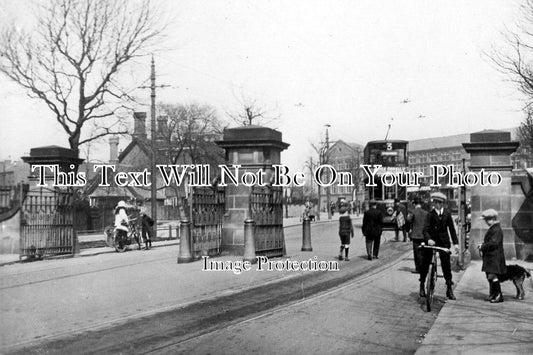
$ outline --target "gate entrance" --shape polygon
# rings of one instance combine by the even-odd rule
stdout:
[[[65,254],[74,254],[75,250],[75,232],[73,226],[73,213],[72,209],[73,193],[72,189],[64,190],[41,187],[34,187],[28,192],[24,201],[21,207],[21,226],[20,249],[20,258],[25,257],[37,257],[58,255]]]
[[[222,230],[225,207],[225,189],[218,187],[211,188],[209,187],[198,187],[193,189],[191,196],[191,249],[193,258],[197,259],[204,255],[209,256],[219,255],[222,237]]]
[[[276,257],[282,257],[285,253],[285,247],[283,227],[283,192],[281,187],[269,187],[253,186],[250,195],[250,215],[254,222],[255,251],[257,256]]]

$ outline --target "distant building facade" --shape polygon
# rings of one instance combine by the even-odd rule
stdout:
[[[445,177],[439,181],[442,185],[439,187],[429,187],[432,181],[431,165],[441,165],[452,166],[455,171],[469,171],[470,165],[470,156],[463,147],[462,143],[470,143],[470,134],[461,134],[449,136],[414,140],[409,142],[409,171],[414,172],[422,172],[421,184],[422,188],[408,188],[408,191],[424,196],[423,190],[427,192],[424,198],[428,198],[429,191],[439,190],[441,192],[445,193],[450,201],[449,208],[456,212],[459,195],[458,188],[447,186]],[[527,168],[533,166],[533,153],[529,147],[521,146],[511,156],[512,165],[515,172],[523,171]],[[516,133],[516,128],[500,130],[499,131],[511,132],[511,140],[518,140]],[[467,187],[466,192],[466,199],[470,200],[471,189]],[[493,130],[486,130],[485,132],[490,132]]]
[[[340,186],[336,183],[330,187],[330,202],[336,202],[342,199],[349,201],[362,201],[364,196],[364,189],[362,186],[360,164],[362,164],[363,148],[360,144],[354,143],[348,143],[341,140],[336,140],[328,150],[328,164],[334,167],[337,172],[348,172],[353,178],[353,182],[354,186]],[[321,198],[321,202],[322,206],[326,206],[327,198],[325,189],[322,189]]]
[[[464,158],[465,168],[468,170],[470,163],[470,156],[463,148],[462,143],[466,143],[470,142],[470,133],[456,135],[415,140],[409,141],[409,171],[413,172],[418,171],[423,173],[422,183],[430,184],[430,166],[439,164],[442,165],[452,165],[455,170],[462,170]],[[520,146],[516,152],[511,155],[511,158],[514,170],[518,170],[533,167],[533,151],[528,147]],[[518,140],[516,133],[516,128],[500,130],[511,132],[511,140]]]
[[[468,170],[470,165],[470,157],[461,144],[470,142],[470,133],[422,139],[409,141],[409,172],[422,172],[420,184],[428,187],[431,183],[432,172],[430,171],[431,165],[441,165],[452,166],[455,171]],[[330,187],[330,202],[336,202],[341,199],[345,199],[349,201],[364,201],[364,188],[359,167],[363,162],[363,146],[356,143],[348,143],[338,139],[329,149],[328,164],[332,165],[337,172],[350,172],[354,177],[354,186],[338,186],[337,183]],[[530,147],[520,146],[516,152],[511,155],[513,169],[518,171],[533,167],[533,152]],[[444,185],[440,188],[451,199],[457,198],[457,190]],[[327,202],[326,189],[321,190],[321,204],[325,207]],[[512,140],[517,140],[516,128],[500,130],[510,132]]]
[[[452,165],[455,170],[461,171],[463,167],[463,158],[465,161],[465,166],[468,167],[470,161],[470,157],[463,148],[462,143],[470,142],[470,134],[460,134],[451,136],[421,139],[409,141],[409,171],[414,172],[421,172],[422,176],[421,185],[430,185],[430,165]]]
[[[21,182],[27,182],[29,174],[29,166],[21,160],[14,161],[8,160],[0,161],[0,186],[13,186]]]

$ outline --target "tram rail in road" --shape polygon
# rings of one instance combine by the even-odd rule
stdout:
[[[272,312],[281,308],[300,303],[316,297],[323,297],[358,283],[363,284],[377,278],[409,255],[411,247],[409,243],[388,243],[382,246],[381,258],[370,263],[360,260],[355,256],[350,263],[343,263],[340,272],[297,273],[290,277],[274,282],[185,305],[177,308],[137,317],[129,316],[88,329],[75,331],[40,340],[36,340],[5,349],[13,353],[74,353],[80,351],[102,354],[133,351],[137,353],[148,353],[160,350],[237,323]]]
[[[224,327],[232,326],[253,321],[265,317],[274,313],[288,308],[302,305],[308,303],[314,302],[320,298],[327,297],[340,292],[346,289],[356,286],[362,286],[379,278],[389,270],[399,264],[403,262],[405,257],[411,253],[408,252],[396,259],[382,264],[372,270],[367,270],[350,280],[325,290],[319,291],[316,293],[298,300],[294,300],[267,310],[257,313],[252,316],[248,317],[224,324]],[[201,337],[205,337],[210,333],[218,331],[221,327],[216,327],[204,332],[201,331],[195,334],[191,334],[188,338],[160,346],[155,347],[148,351],[142,353],[144,354],[155,354],[180,344],[185,344]]]

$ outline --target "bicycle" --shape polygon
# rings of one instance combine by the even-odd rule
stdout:
[[[437,251],[442,251],[451,254],[451,250],[447,248],[444,248],[436,246],[432,246],[421,244],[420,248],[432,249],[432,256],[425,282],[426,292],[426,301],[427,311],[430,312],[432,305],[434,296],[434,292],[437,280],[437,262],[438,264],[437,255],[438,255]]]
[[[138,246],[138,250],[141,250],[140,234],[135,223],[136,218],[132,220],[130,220],[128,227],[128,231],[125,237],[119,237],[117,231],[114,226],[109,226],[105,228],[104,232],[106,236],[106,244],[110,247],[115,248],[115,251],[119,252],[123,252],[127,250],[127,246],[132,244],[134,240]]]

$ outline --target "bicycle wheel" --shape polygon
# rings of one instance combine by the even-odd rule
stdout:
[[[132,232],[133,239],[134,239],[138,246],[138,250],[141,250],[141,242],[140,238],[141,239],[139,234],[136,230]]]
[[[114,242],[115,250],[118,252],[124,252],[127,250],[127,246],[125,241],[122,235],[121,235],[117,233],[115,235]]]
[[[433,301],[435,284],[435,279],[434,274],[436,273],[435,266],[432,262],[429,266],[428,273],[426,279],[426,299],[427,311],[430,312],[431,310]]]
[[[106,245],[109,247],[114,247],[114,226],[107,226],[104,230],[104,234],[106,242]]]
[[[115,246],[115,250],[118,252],[125,252],[127,250],[127,246],[123,243],[118,242]]]

